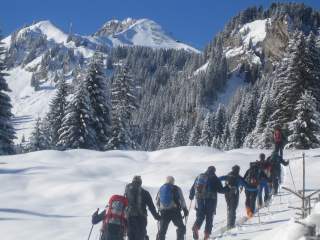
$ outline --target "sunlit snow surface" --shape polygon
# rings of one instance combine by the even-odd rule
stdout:
[[[75,150],[63,152],[53,151],[45,151],[13,156],[0,156],[0,179],[1,183],[0,198],[0,236],[7,240],[31,239],[36,240],[60,240],[87,239],[90,227],[91,215],[96,208],[103,208],[112,194],[123,194],[125,186],[135,174],[142,175],[144,187],[149,190],[154,199],[159,188],[167,175],[173,175],[176,179],[176,183],[182,187],[186,198],[195,177],[210,165],[216,165],[218,175],[227,174],[234,164],[239,164],[242,168],[241,172],[243,175],[250,162],[256,160],[260,150],[237,150],[222,152],[211,148],[195,147],[182,147],[154,152],[136,152],[120,151],[100,152],[84,150]],[[282,191],[285,196],[275,198],[271,207],[260,211],[261,223],[255,218],[224,235],[220,239],[263,239],[284,240],[288,239],[293,240],[298,239],[301,233],[301,227],[290,220],[294,215],[294,211],[287,208],[288,204],[293,205],[297,204],[296,198],[291,195],[287,195]],[[307,159],[307,187],[310,189],[319,187],[320,157],[320,150],[306,151]],[[223,195],[219,195],[219,203],[214,222],[214,232],[226,224],[226,207]],[[291,166],[297,187],[301,187],[301,159],[291,161]],[[154,240],[157,226],[155,221],[149,216],[148,233]],[[196,216],[192,209],[188,223],[187,240],[193,239],[190,230]],[[288,169],[285,169],[284,180],[284,185],[293,188]],[[244,195],[242,192],[238,214],[239,218],[244,216]],[[167,239],[175,239],[175,228],[170,225]],[[285,152],[286,157],[294,157],[302,155],[300,151]],[[100,226],[95,226],[91,240],[98,239]],[[314,218],[320,217],[315,214]]]

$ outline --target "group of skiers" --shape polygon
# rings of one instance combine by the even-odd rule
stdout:
[[[277,194],[281,177],[281,164],[286,166],[290,163],[283,160],[282,155],[283,144],[279,141],[270,157],[266,158],[265,154],[261,153],[258,161],[251,163],[243,178],[240,174],[240,167],[237,165],[233,166],[231,172],[224,176],[217,177],[215,166],[209,166],[205,172],[200,174],[195,180],[191,188],[189,196],[191,203],[195,199],[196,220],[193,225],[192,230],[194,239],[199,239],[199,230],[205,221],[204,238],[205,240],[209,239],[213,226],[213,218],[216,212],[217,205],[218,193],[225,195],[227,206],[227,228],[230,229],[236,226],[236,212],[239,202],[239,196],[243,188],[245,189],[247,215],[249,219],[255,214],[257,197],[259,207],[263,206],[263,201],[266,205],[270,200],[272,194]],[[126,187],[124,196],[119,195],[115,195],[110,198],[109,203],[105,210],[100,213],[97,210],[92,217],[92,225],[103,221],[100,240],[124,240],[126,233],[129,240],[145,240],[149,239],[147,232],[147,207],[156,221],[158,221],[158,229],[157,240],[165,240],[168,227],[171,221],[177,228],[177,240],[183,240],[186,233],[186,223],[190,208],[188,210],[181,188],[176,185],[174,177],[168,176],[164,185],[161,186],[156,197],[156,201],[157,211],[149,192],[142,187],[142,180],[140,176],[135,176],[132,180]],[[276,145],[278,130],[280,133],[280,138],[282,138],[281,129],[275,129],[274,138]],[[221,184],[225,181],[225,185]]]

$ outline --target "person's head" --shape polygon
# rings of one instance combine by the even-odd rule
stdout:
[[[173,185],[175,182],[175,180],[173,176],[167,176],[166,179],[166,183],[171,184]]]
[[[260,153],[259,157],[260,161],[265,161],[266,157],[264,153]]]
[[[136,184],[140,186],[142,185],[142,181],[141,176],[137,176],[137,175],[133,177],[132,182],[132,183]]]
[[[276,130],[281,130],[281,126],[279,125],[277,125],[273,128]]]
[[[209,166],[206,171],[206,173],[210,175],[214,175],[216,171],[216,168],[213,166]]]
[[[238,175],[240,172],[240,167],[238,165],[234,165],[232,168],[232,172]]]

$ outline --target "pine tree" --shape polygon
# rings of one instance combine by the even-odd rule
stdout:
[[[316,42],[316,36],[311,32],[307,39],[306,56],[307,54],[308,60],[309,61],[306,61],[307,68],[309,69],[308,73],[308,77],[309,85],[308,90],[310,90],[312,95],[315,97],[318,102],[317,106],[317,110],[320,111],[320,52]]]
[[[224,106],[220,104],[219,105],[215,114],[215,122],[214,131],[214,135],[219,138],[223,135],[224,130],[226,121],[226,111]]]
[[[294,109],[299,97],[303,93],[304,89],[308,89],[310,85],[310,70],[307,63],[310,61],[306,53],[306,44],[304,36],[302,33],[296,33],[294,37],[290,42],[287,56],[283,60],[277,72],[277,76],[275,80],[275,90],[274,95],[275,97],[276,109],[271,117],[272,127],[276,125],[280,125],[282,126],[290,122],[294,117]]]
[[[187,144],[187,139],[188,141],[187,134],[187,130],[185,124],[181,121],[177,124],[175,125],[172,139],[172,143],[171,146],[173,147],[186,146]]]
[[[270,95],[268,89],[262,100],[261,107],[260,107],[255,126],[254,130],[245,138],[245,146],[247,147],[260,148],[270,148],[272,144],[272,129],[269,123],[268,122],[272,113],[273,108],[272,107],[272,103],[270,99]],[[270,133],[267,132],[270,131]]]
[[[317,110],[317,101],[312,95],[310,91],[305,91],[301,96],[299,100],[295,109],[296,119],[292,121],[289,125],[289,130],[291,131],[291,135],[288,138],[288,142],[287,147],[290,148],[303,149],[316,148],[320,147],[320,114]]]
[[[62,125],[63,119],[65,115],[67,104],[68,89],[68,85],[64,77],[60,77],[58,81],[57,90],[55,97],[51,100],[49,108],[49,111],[46,118],[46,122],[47,122],[45,131],[48,135],[51,148],[55,149],[59,140],[59,129],[61,129]]]
[[[106,78],[104,73],[103,66],[103,60],[100,54],[96,53],[91,61],[87,75],[85,79],[85,82],[92,108],[93,112],[93,127],[97,135],[97,149],[103,150],[108,142],[109,137],[110,133],[111,124],[110,113],[107,96]]]
[[[96,141],[96,134],[94,129],[92,125],[93,121],[93,115],[92,108],[85,85],[82,81],[77,87],[73,97],[67,106],[65,115],[63,118],[61,127],[58,132],[59,136],[58,146],[64,149],[75,149],[79,148],[88,149],[96,149],[97,144]]]
[[[230,126],[230,122],[228,121],[226,121],[225,127],[223,132],[222,139],[222,143],[221,148],[225,150],[228,150],[232,148],[231,143],[231,139]]]
[[[36,121],[34,129],[29,139],[29,143],[27,147],[28,151],[37,151],[44,150],[48,148],[48,143],[46,140],[45,135],[43,131],[42,125],[41,118],[37,118]]]
[[[239,105],[239,106],[234,114],[231,119],[230,126],[230,130],[231,138],[230,136],[232,148],[241,148],[244,142],[246,127],[246,125],[244,121],[243,106],[244,105]]]
[[[195,124],[191,131],[190,136],[188,141],[188,145],[191,146],[197,146],[199,145],[199,141],[201,137],[201,131],[200,120],[198,119]]]
[[[213,125],[213,116],[211,113],[207,113],[206,117],[204,120],[202,128],[201,137],[199,141],[199,145],[202,146],[210,146],[212,142],[213,136],[213,130],[214,132]]]
[[[5,49],[1,46],[4,44],[0,41],[0,155],[9,154],[14,154],[14,145],[13,141],[15,138],[15,131],[12,124],[12,119],[13,115],[11,111],[12,106],[10,102],[10,98],[7,94],[10,90],[6,81],[5,78],[8,75],[4,71],[6,67],[4,61]]]
[[[162,135],[159,142],[158,149],[164,149],[170,147],[171,147],[172,139],[172,135],[173,135],[170,130],[170,126],[166,126],[166,128],[165,126],[162,132]]]
[[[136,149],[136,144],[132,136],[131,129],[131,125],[132,113],[137,107],[136,93],[133,79],[129,72],[127,66],[121,66],[112,84],[111,100],[112,104],[112,129],[111,138],[107,145],[107,149],[116,149],[123,150],[132,149]]]

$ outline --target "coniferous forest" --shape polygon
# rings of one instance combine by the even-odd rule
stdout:
[[[110,47],[90,41],[80,35],[69,33],[67,43],[77,47],[72,48],[56,43],[42,35],[29,30],[18,30],[11,35],[11,43],[0,49],[0,109],[0,153],[5,154],[22,151],[34,151],[46,149],[63,150],[81,148],[99,150],[125,149],[152,150],[181,146],[206,146],[226,150],[245,147],[254,148],[271,148],[273,131],[277,126],[282,128],[287,140],[286,148],[308,149],[320,147],[320,47],[319,43],[320,12],[303,4],[289,3],[274,3],[269,8],[251,7],[241,12],[227,23],[222,31],[215,36],[202,52],[179,49],[157,49],[140,46],[126,46]],[[40,91],[49,83],[54,83],[55,95],[50,101],[47,113],[39,118],[35,115],[34,128],[28,139],[19,140],[14,146],[15,137],[8,86],[5,79],[12,69],[24,66],[31,74],[30,86],[35,92]],[[253,35],[252,22],[265,29],[264,39],[257,40]],[[93,50],[94,54],[89,57],[75,49],[80,47]]]

